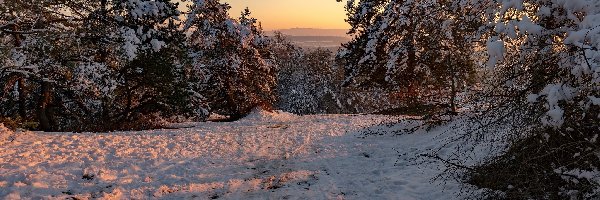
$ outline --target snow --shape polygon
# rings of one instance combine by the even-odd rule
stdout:
[[[541,119],[543,124],[547,126],[560,127],[564,122],[564,118],[563,116],[565,111],[560,107],[559,102],[564,101],[569,101],[573,99],[577,94],[577,90],[574,88],[566,84],[548,84],[541,92],[540,94],[530,94],[527,98],[529,103],[537,102],[537,99],[542,95],[545,99],[545,105],[548,110],[545,117]],[[595,99],[589,98],[593,101]]]
[[[592,104],[598,106],[600,106],[600,98],[595,97],[591,96],[588,96],[588,97],[591,101]]]
[[[546,17],[551,16],[552,14],[551,8],[550,8],[546,6],[541,6],[539,9],[538,14],[539,16]]]
[[[565,44],[571,44],[576,46],[580,46],[580,47],[584,45],[586,40],[589,40],[591,37],[600,33],[600,28],[599,30],[596,26],[595,28],[576,30],[578,31],[572,31],[568,33],[568,36],[564,41]],[[600,19],[600,18],[596,18],[596,19]],[[588,19],[590,18],[585,18]]]
[[[435,129],[431,132],[398,136],[382,135],[363,137],[360,130],[389,130],[403,128],[411,124],[403,123],[390,127],[376,125],[393,119],[386,116],[362,115],[325,115],[299,116],[278,111],[272,113],[257,110],[246,118],[236,122],[224,123],[206,122],[189,124],[192,128],[130,132],[94,133],[59,133],[29,132],[0,147],[0,199],[63,199],[67,198],[138,199],[207,199],[211,198],[228,199],[457,199],[463,188],[458,183],[450,181],[432,180],[446,168],[434,162],[415,164],[413,160],[414,156],[444,145],[451,134],[444,134],[444,128]]]
[[[567,171],[563,168],[558,169],[554,170],[556,174],[557,173],[563,175],[570,175],[568,176],[563,176],[563,179],[573,181],[579,181],[574,179],[571,177],[576,177],[580,179],[587,179],[587,180],[592,182],[596,182],[600,181],[600,175],[599,177],[600,172],[597,170],[589,171],[578,169],[571,170]]]
[[[504,57],[505,48],[504,47],[504,42],[495,38],[494,39],[490,39],[487,43],[487,49],[489,57],[489,60],[487,64],[488,68],[493,68],[498,63],[502,61]]]
[[[523,16],[523,18],[520,23],[519,25],[519,29],[521,29],[524,35],[525,34],[531,34],[535,36],[537,36],[541,35],[544,28],[536,24],[527,16]]]
[[[289,122],[294,120],[300,117],[294,114],[285,112],[278,110],[273,111],[271,112],[260,109],[254,109],[250,114],[240,121],[243,122],[259,122],[263,121],[274,122]]]
[[[14,132],[13,132],[4,126],[4,124],[0,123],[0,145],[1,145],[8,142],[12,139],[11,137],[13,136]]]
[[[538,101],[537,99],[539,98],[539,95],[535,94],[531,94],[527,96],[527,101],[530,103],[534,103]]]
[[[156,39],[152,39],[150,43],[151,43],[153,51],[155,52],[159,52],[165,45],[166,47],[166,43],[162,41],[160,41]]]
[[[27,59],[27,56],[22,52],[18,50],[12,49],[11,50],[12,58],[13,59],[9,60],[14,66],[19,67],[24,67],[25,63]]]
[[[124,53],[127,58],[131,61],[137,57],[138,47],[138,46],[141,42],[139,38],[137,36],[135,30],[134,30],[130,28],[124,28],[120,31],[122,31],[122,36],[124,40],[123,47],[122,47],[125,52]]]
[[[542,123],[547,126],[560,127],[564,122],[564,117],[563,119],[564,111],[564,110],[559,107],[557,107],[553,109],[548,111],[545,118],[542,118]]]
[[[504,14],[507,11],[512,8],[513,8],[519,11],[523,10],[523,1],[521,0],[504,0],[502,3],[502,8],[500,13]]]

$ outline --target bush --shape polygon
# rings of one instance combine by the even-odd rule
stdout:
[[[483,188],[492,189],[503,193],[488,193],[485,197],[495,199],[499,198],[512,199],[564,199],[571,198],[580,199],[599,198],[598,187],[597,177],[589,177],[580,175],[585,172],[592,172],[598,176],[597,170],[600,166],[600,159],[597,154],[600,147],[600,143],[598,139],[598,126],[593,119],[574,128],[555,129],[549,128],[536,130],[533,135],[513,142],[511,147],[502,155],[491,159],[478,166],[468,173],[467,183]]]
[[[0,132],[3,130],[14,130],[19,127],[19,123],[20,124],[17,120],[10,118],[6,118],[0,117]]]

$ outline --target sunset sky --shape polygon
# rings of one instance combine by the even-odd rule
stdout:
[[[336,2],[335,0],[224,0],[221,2],[228,2],[232,7],[230,14],[236,18],[245,7],[249,7],[254,17],[261,21],[262,25],[265,30],[270,30],[294,28],[311,28],[334,29],[346,29],[349,27],[344,20],[346,17],[344,9],[345,3]]]

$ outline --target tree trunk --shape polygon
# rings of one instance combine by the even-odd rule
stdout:
[[[13,24],[11,27],[11,28],[14,33],[12,34],[15,40],[14,41],[14,46],[16,47],[20,47],[22,43],[22,38],[21,34],[18,34],[19,28],[20,27],[16,24]]]
[[[26,105],[26,90],[25,79],[21,76],[18,80],[18,89],[19,95],[18,99],[19,103],[19,114],[22,120],[24,120],[27,118]],[[12,34],[14,38],[14,47],[16,48],[21,47],[22,43],[22,39],[20,34],[16,33],[18,32],[20,28],[17,24],[12,24],[11,28],[14,33]]]
[[[38,110],[38,119],[40,126],[41,130],[46,131],[52,131],[52,127],[50,122],[50,118],[48,115],[48,105],[50,104],[51,100],[51,93],[52,95],[50,83],[45,81],[42,81],[41,86],[41,96],[39,101]]]
[[[415,27],[411,27],[413,28],[412,32],[408,34],[405,43],[407,50],[406,72],[405,73],[414,75],[406,77],[407,80],[406,85],[408,92],[408,97],[409,105],[411,106],[420,104],[420,100],[418,99],[417,86],[418,88],[417,82],[419,82],[415,79],[416,75],[417,58],[416,53],[416,47],[414,35],[416,32]]]
[[[451,77],[451,95],[450,99],[451,113],[452,115],[456,115],[457,113],[456,96],[457,96],[456,79],[455,77]]]
[[[24,78],[20,77],[18,81],[17,86],[19,94],[18,96],[19,108],[19,114],[21,118],[21,120],[25,120],[27,118],[26,105],[26,87],[24,82]]]

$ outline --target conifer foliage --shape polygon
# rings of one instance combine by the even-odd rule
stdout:
[[[233,120],[242,117],[256,107],[261,106],[266,109],[270,109],[275,99],[273,91],[276,83],[275,75],[277,69],[271,58],[271,53],[268,47],[269,41],[263,34],[262,29],[255,19],[250,16],[250,12],[247,8],[242,12],[239,19],[232,19],[228,14],[230,6],[215,0],[200,0],[193,4],[187,20],[185,29],[191,32],[189,40],[193,65],[191,71],[203,79],[194,86],[198,92],[202,92],[207,101],[210,111],[231,116]]]
[[[483,164],[470,168],[468,182],[481,187],[503,192],[486,194],[488,198],[528,199],[581,199],[598,198],[600,182],[598,176],[600,143],[597,139],[600,129],[600,50],[600,2],[593,0],[470,0],[450,1],[408,0],[404,1],[374,0],[349,0],[346,7],[351,28],[350,33],[355,35],[354,40],[344,45],[338,57],[346,68],[347,86],[356,87],[377,87],[398,90],[410,97],[420,99],[433,88],[443,88],[452,105],[458,91],[468,84],[471,74],[477,72],[477,90],[466,94],[475,99],[471,104],[474,116],[469,128],[473,130],[460,138],[477,140],[502,138],[510,144],[504,155],[491,158]],[[510,127],[506,134],[496,135],[499,127]]]
[[[238,20],[228,16],[229,5],[216,1],[195,1],[190,4],[189,10],[182,10],[178,1],[164,0],[104,0],[91,2],[75,0],[47,1],[36,2],[7,0],[0,3],[0,64],[0,117],[12,119],[37,129],[49,131],[69,130],[74,131],[98,131],[154,128],[166,121],[175,121],[183,119],[203,120],[212,112],[238,117],[243,115],[259,104],[268,108],[274,100],[273,92],[276,68],[270,61],[270,52],[267,48],[268,42],[256,20],[250,16],[250,11],[246,10]]]
[[[433,91],[442,91],[446,104],[451,104],[452,111],[456,111],[456,94],[464,89],[470,83],[475,71],[472,43],[475,33],[482,22],[474,15],[475,11],[468,7],[464,7],[462,1],[412,1],[352,0],[347,2],[348,22],[351,26],[349,33],[355,35],[354,40],[346,44],[338,55],[338,59],[342,62],[346,69],[346,85],[365,88],[384,88],[390,92],[398,93],[406,98],[405,102],[430,103],[427,97],[433,95]]]

